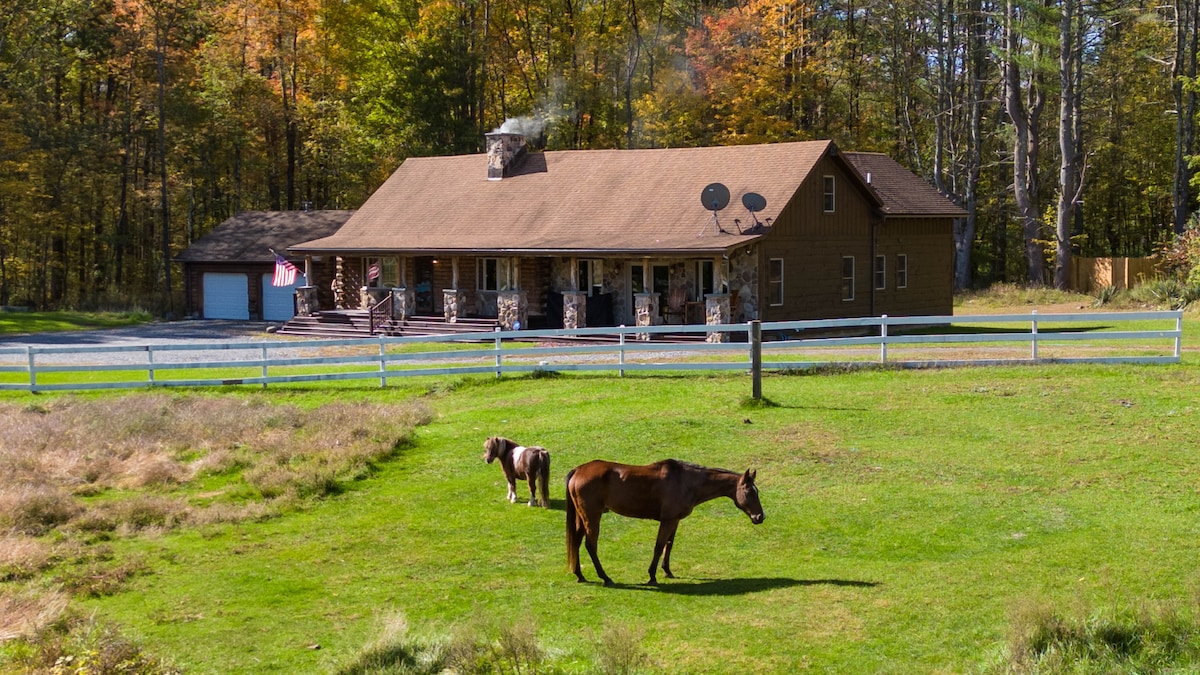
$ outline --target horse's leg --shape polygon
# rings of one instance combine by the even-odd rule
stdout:
[[[670,556],[679,521],[675,520],[672,525],[669,536],[666,542],[663,552],[662,568],[667,578],[676,578],[670,569]]]
[[[613,586],[613,582],[604,571],[598,557],[597,548],[601,513],[595,513],[593,518],[593,514],[589,514],[585,519],[585,545],[598,576],[603,580],[605,586]]]
[[[507,478],[508,486],[508,500],[512,503],[516,503],[517,499],[515,480],[512,478]]]
[[[660,524],[652,561],[649,570],[649,579],[647,583],[651,585],[657,585],[656,571],[660,557],[667,551],[663,559],[663,568],[669,578],[674,578],[668,568],[669,551],[679,520],[663,520]]]
[[[531,472],[528,477],[528,483],[530,494],[530,498],[528,504],[530,506],[537,506],[535,483],[535,478],[536,474]]]

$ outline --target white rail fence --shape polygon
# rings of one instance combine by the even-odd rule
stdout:
[[[1030,363],[1117,363],[1168,364],[1180,361],[1183,323],[1181,311],[1049,314],[894,317],[686,326],[633,327],[506,331],[438,336],[295,340],[275,338],[242,342],[207,342],[112,346],[36,346],[0,347],[0,390],[35,392],[129,388],[289,384],[374,379],[385,387],[392,378],[511,373],[611,371],[617,373],[656,371],[747,371],[753,378],[755,397],[761,397],[761,373],[821,367],[884,365],[913,368]],[[664,342],[652,338],[687,333],[724,334],[725,342]]]

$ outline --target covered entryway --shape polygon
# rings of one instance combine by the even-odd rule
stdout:
[[[222,319],[249,320],[249,298],[248,279],[246,273],[226,273],[208,272],[203,275],[203,317],[210,319]]]
[[[288,321],[295,315],[295,288],[304,285],[304,276],[298,275],[294,284],[284,287],[272,286],[273,274],[263,274],[261,282],[262,294],[262,321]]]

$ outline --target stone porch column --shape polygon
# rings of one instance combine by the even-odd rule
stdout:
[[[297,316],[307,317],[315,315],[319,311],[318,290],[316,286],[302,286],[296,288],[295,292],[296,296],[296,310]]]
[[[406,320],[415,314],[416,304],[415,289],[404,287],[392,289],[393,306],[392,311],[393,318],[402,321]]]
[[[528,328],[528,309],[527,292],[522,290],[502,291],[497,294],[497,310],[498,320],[503,330],[518,330]]]
[[[653,326],[659,322],[659,311],[660,297],[658,293],[635,293],[634,297],[635,313],[635,326]],[[647,333],[638,333],[637,340],[649,340],[651,335]]]
[[[587,297],[586,293],[579,291],[564,291],[563,294],[563,326],[565,329],[586,328],[586,303]]]
[[[719,294],[709,294],[705,296],[706,324],[711,325],[727,324],[730,319],[730,296],[727,292]],[[709,332],[706,341],[711,343],[727,342],[729,338],[728,333],[720,332]]]
[[[466,296],[465,291],[458,289],[444,289],[443,293],[444,299],[444,318],[447,323],[455,323],[465,308],[465,302]],[[457,268],[457,260],[455,260],[455,265]]]

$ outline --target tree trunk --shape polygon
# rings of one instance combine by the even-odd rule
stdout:
[[[1054,278],[1054,287],[1060,290],[1067,290],[1072,250],[1070,238],[1079,188],[1079,173],[1076,138],[1078,121],[1075,114],[1076,83],[1075,72],[1079,65],[1076,50],[1076,0],[1062,0],[1059,22],[1059,86],[1059,147],[1060,151],[1059,192],[1056,216],[1056,250]]]

